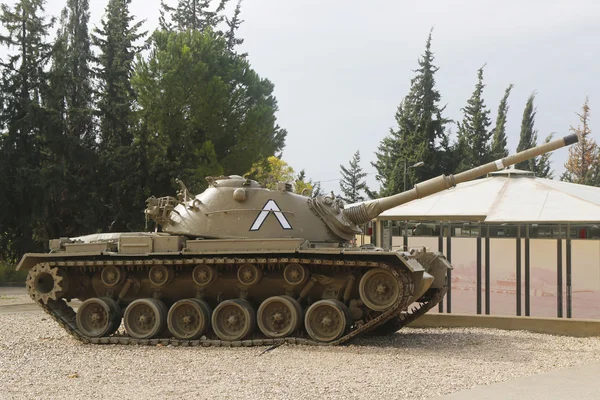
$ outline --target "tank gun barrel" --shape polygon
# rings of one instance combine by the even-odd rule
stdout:
[[[358,225],[365,223],[376,217],[384,211],[416,199],[422,198],[450,188],[458,184],[472,180],[484,175],[530,159],[555,150],[578,142],[578,138],[576,134],[572,134],[500,159],[454,175],[442,175],[417,184],[411,189],[395,195],[375,200],[355,206],[347,208],[344,213],[349,220]]]

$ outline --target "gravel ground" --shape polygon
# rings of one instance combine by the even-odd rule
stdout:
[[[72,339],[41,311],[0,314],[0,398],[129,398],[133,399],[189,397],[211,399],[319,399],[425,399],[473,387],[600,360],[600,338],[572,338],[522,332],[485,329],[405,329],[392,336],[374,339],[362,339],[349,346],[330,348],[285,345],[263,354],[265,348],[185,348],[108,345],[104,346],[84,345]]]

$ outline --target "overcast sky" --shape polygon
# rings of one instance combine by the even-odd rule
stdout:
[[[515,85],[509,101],[508,138],[510,153],[514,152],[517,145],[523,108],[530,93],[536,91],[538,142],[554,131],[557,137],[568,134],[569,125],[577,125],[579,112],[586,96],[590,97],[593,137],[600,142],[600,127],[594,118],[600,110],[600,0],[431,0],[427,1],[381,0],[244,0],[242,6],[242,24],[239,35],[245,40],[241,50],[249,53],[249,60],[256,71],[273,82],[280,109],[277,115],[279,124],[289,131],[283,157],[295,170],[306,169],[307,175],[314,180],[328,181],[339,178],[339,165],[347,163],[358,148],[361,152],[363,169],[370,173],[376,171],[370,164],[379,143],[395,125],[394,114],[398,105],[407,92],[430,28],[434,27],[432,46],[439,68],[436,78],[443,104],[447,104],[445,117],[460,121],[462,108],[473,91],[477,69],[486,63],[484,97],[495,121],[498,104],[508,84]],[[160,0],[132,0],[131,12],[146,21],[145,28],[151,32],[158,24]],[[92,25],[98,25],[107,0],[90,0]],[[562,172],[567,150],[556,151],[551,160],[556,176]],[[66,0],[47,0],[46,12],[58,16]],[[338,181],[323,183],[324,189],[339,192]],[[368,181],[374,189],[379,187],[371,174]]]

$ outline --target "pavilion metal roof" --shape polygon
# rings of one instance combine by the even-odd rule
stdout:
[[[512,169],[507,169],[490,174],[484,178],[460,184],[453,188],[422,199],[415,200],[386,211],[379,216],[377,220],[447,220],[480,221],[488,223],[503,223],[507,222],[534,223],[600,222],[600,188],[535,177],[531,172]]]

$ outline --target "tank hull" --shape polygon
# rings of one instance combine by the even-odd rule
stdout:
[[[244,240],[192,240],[180,236],[140,233],[89,236],[56,242],[51,253],[25,254],[17,268],[29,270],[27,289],[32,298],[73,336],[85,342],[136,344],[163,341],[174,344],[227,345],[244,342],[248,345],[261,345],[283,341],[310,344],[342,344],[358,336],[393,326],[397,330],[439,302],[445,291],[447,269],[451,267],[441,254],[424,251],[394,252],[352,247],[320,247],[300,239]],[[76,298],[83,302],[77,313],[66,303]],[[409,306],[417,301],[420,313],[408,312]],[[119,329],[122,321],[126,329]]]

